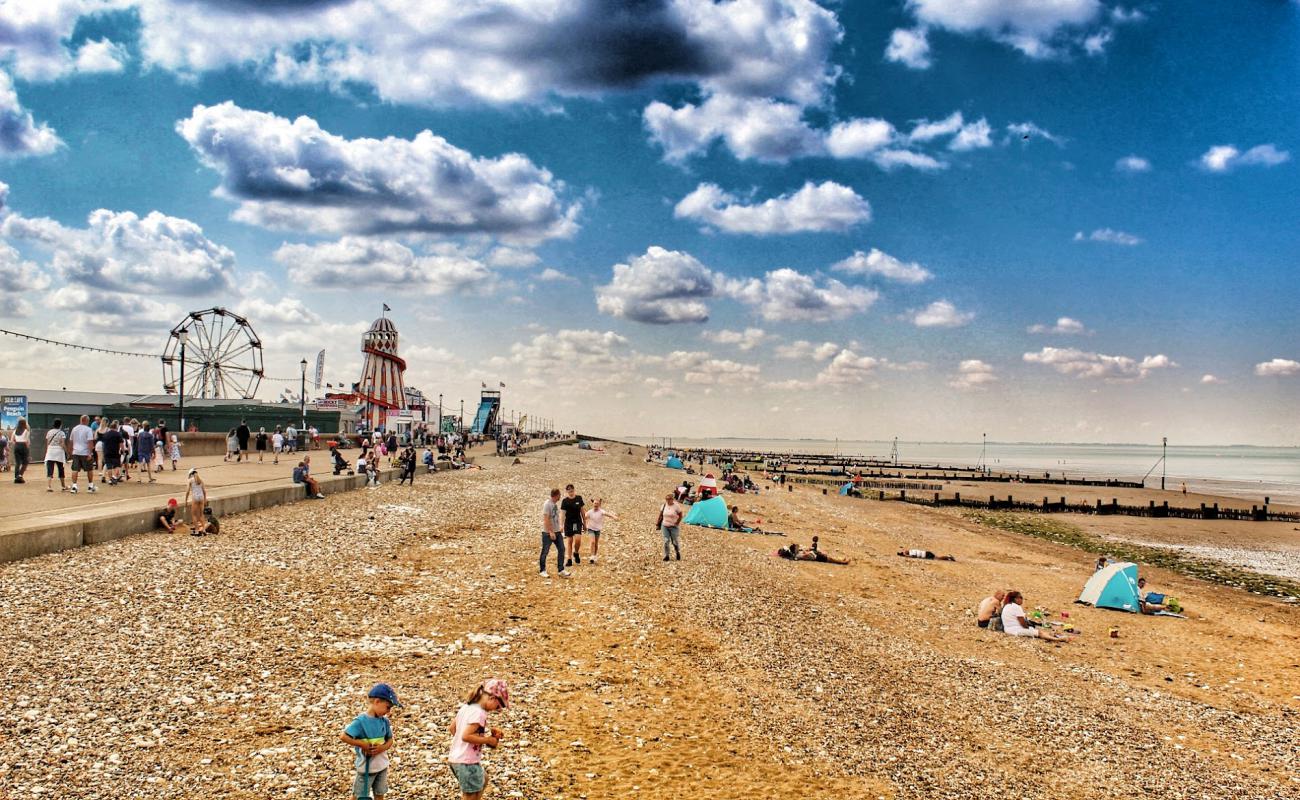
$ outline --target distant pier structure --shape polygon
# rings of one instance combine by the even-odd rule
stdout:
[[[374,430],[380,426],[387,426],[389,412],[406,411],[406,396],[403,378],[407,363],[398,356],[399,335],[393,322],[385,316],[380,316],[363,336],[362,350],[365,356],[361,379],[358,385],[358,392],[364,405],[363,417],[369,430]]]

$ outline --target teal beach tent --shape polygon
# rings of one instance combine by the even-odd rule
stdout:
[[[674,455],[668,457],[665,463],[665,467],[672,469],[684,469],[684,465],[680,458]]]
[[[1139,570],[1135,564],[1127,562],[1117,562],[1095,572],[1085,585],[1077,602],[1092,605],[1097,608],[1108,608],[1128,611],[1136,613],[1140,611],[1140,606],[1137,583]]]
[[[841,486],[839,490],[839,495],[848,495],[853,486],[853,482],[847,482]]]
[[[684,521],[687,524],[723,529],[727,529],[729,511],[725,501],[722,497],[715,497],[693,504]]]

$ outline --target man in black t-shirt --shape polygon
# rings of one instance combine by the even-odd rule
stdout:
[[[102,432],[101,438],[103,445],[104,460],[103,471],[108,475],[110,485],[116,485],[121,479],[122,455],[125,439],[120,429],[119,422],[115,420],[110,423],[108,430]]]
[[[582,497],[576,494],[574,484],[568,484],[565,488],[566,493],[560,504],[560,508],[563,518],[563,529],[568,545],[568,551],[571,557],[565,566],[570,566],[581,563],[580,553],[581,539],[582,535],[585,531],[584,507],[585,503]]]
[[[249,446],[251,435],[251,430],[243,419],[236,430],[236,437],[239,447],[240,452],[237,461],[242,461],[245,454],[249,454]],[[251,454],[248,459],[251,460]]]

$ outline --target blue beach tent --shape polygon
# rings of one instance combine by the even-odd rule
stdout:
[[[715,497],[693,504],[684,521],[687,524],[723,529],[727,529],[729,511],[724,499],[720,497]]]
[[[1079,603],[1092,605],[1097,608],[1110,608],[1137,613],[1141,610],[1137,585],[1138,575],[1137,565],[1129,562],[1118,562],[1109,565],[1095,572],[1087,582],[1078,600]]]
[[[841,486],[839,490],[839,494],[843,496],[848,495],[853,486],[853,482],[847,482]]]
[[[684,469],[684,465],[680,458],[674,455],[668,457],[665,463],[665,467],[672,469]]]

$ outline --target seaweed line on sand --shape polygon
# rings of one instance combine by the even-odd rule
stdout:
[[[1257,594],[1273,596],[1295,601],[1300,595],[1300,582],[1238,568],[1208,559],[1192,557],[1176,551],[1125,542],[1119,542],[1090,535],[1074,525],[1024,514],[977,511],[963,512],[962,517],[982,525],[1046,540],[1099,554],[1107,554],[1122,560],[1152,565],[1191,577],[1246,590]]]

